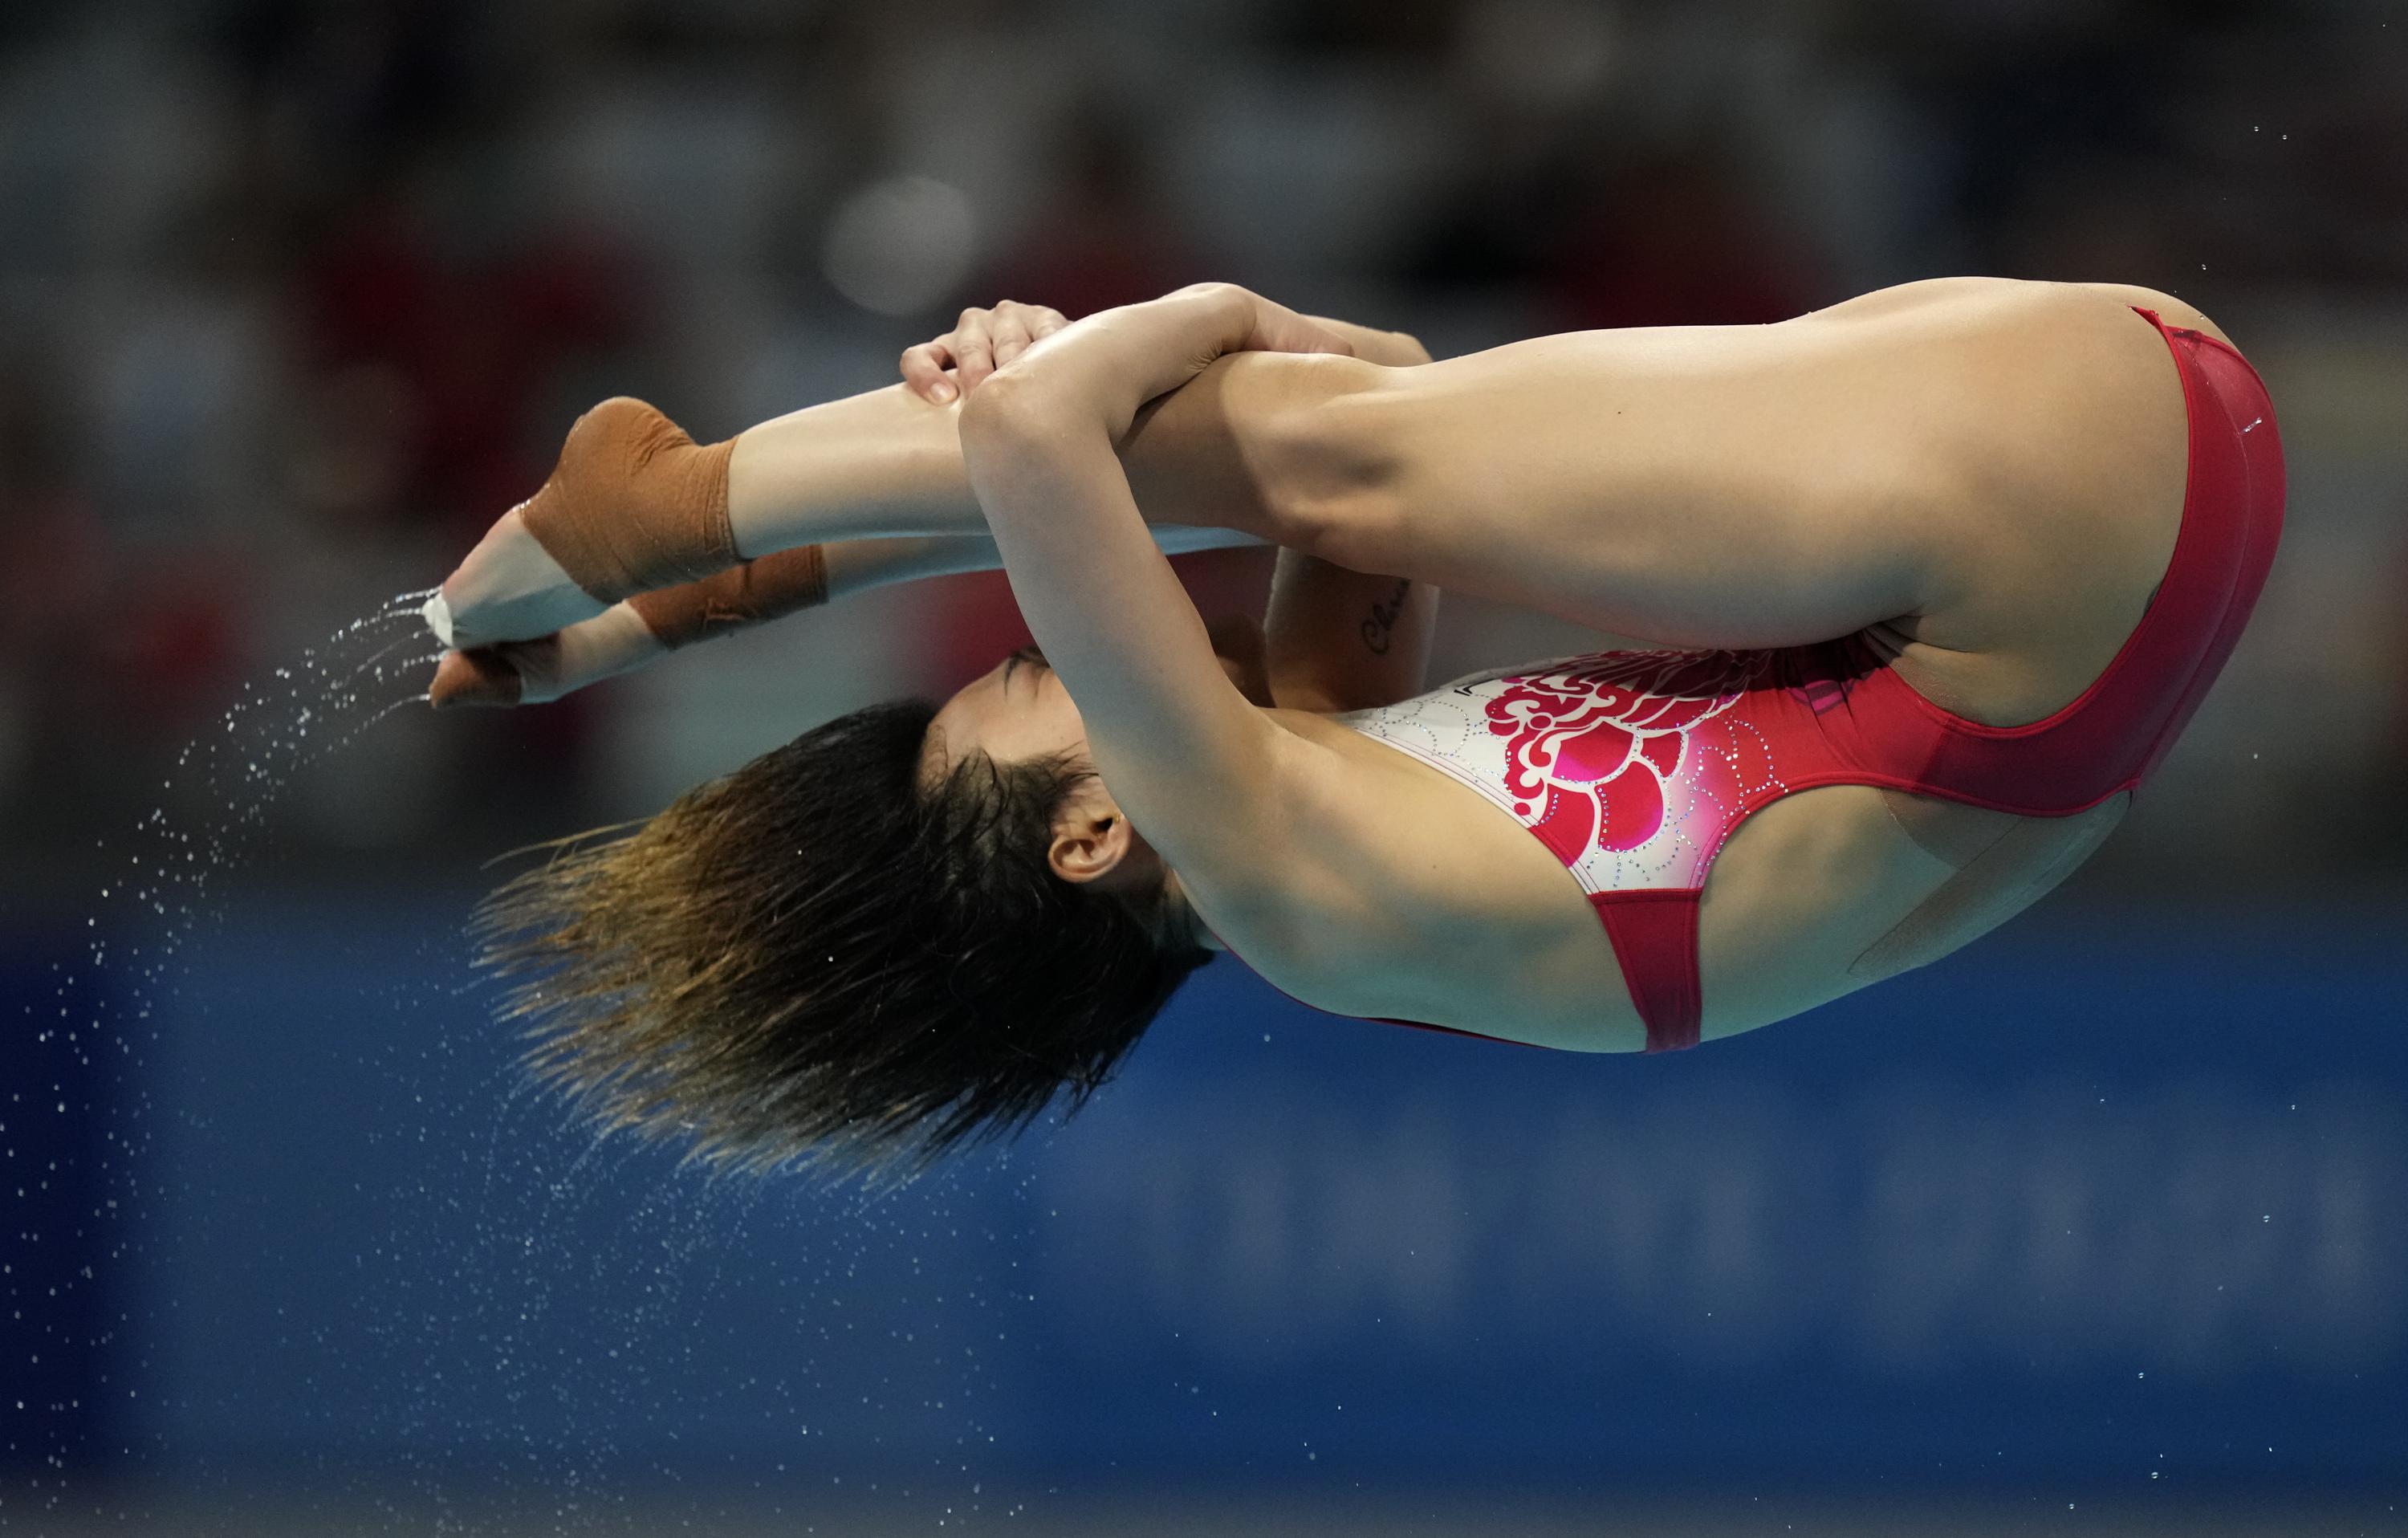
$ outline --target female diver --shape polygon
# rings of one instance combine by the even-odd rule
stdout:
[[[437,702],[545,698],[700,635],[877,582],[1000,557],[1037,642],[943,702],[881,706],[826,724],[615,839],[576,841],[495,894],[481,917],[487,956],[513,976],[538,1068],[617,1124],[684,1137],[714,1162],[914,1163],[1092,1091],[1190,970],[1222,948],[1316,1008],[1576,1050],[1671,1049],[1776,1021],[1955,950],[2030,904],[2094,850],[2180,731],[2235,642],[2272,560],[2284,503],[2281,447],[2264,387],[2218,330],[2178,300],[2142,289],[1965,279],[1907,284],[1775,325],[1556,335],[1433,364],[1410,338],[1299,316],[1234,286],[1207,285],[1066,325],[1052,311],[1006,305],[904,356],[907,384],[797,412],[704,448],[639,402],[610,401],[580,420],[545,487],[497,523],[428,607],[446,643]],[[1663,647],[1529,663],[1424,693],[1421,674],[1440,582]],[[1160,553],[1211,532],[1283,547],[1264,635],[1207,632]]]

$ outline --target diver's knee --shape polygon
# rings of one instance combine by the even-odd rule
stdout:
[[[1389,381],[1399,372],[1351,358],[1316,356],[1309,359],[1312,386],[1271,411],[1258,443],[1263,500],[1277,528],[1279,542],[1338,565],[1360,566],[1388,549],[1400,532],[1401,494],[1407,461]]]

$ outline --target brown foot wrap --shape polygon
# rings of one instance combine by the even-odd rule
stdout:
[[[666,646],[675,649],[826,602],[826,566],[821,545],[813,544],[767,555],[719,572],[701,581],[638,595],[628,601],[650,631]]]
[[[728,466],[734,440],[702,447],[647,402],[615,396],[588,410],[572,426],[552,475],[521,510],[525,527],[582,590],[606,604],[659,587],[713,576],[738,561],[727,507]]]

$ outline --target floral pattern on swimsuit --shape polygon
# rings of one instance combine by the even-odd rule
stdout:
[[[1782,794],[1770,743],[1742,703],[1764,684],[1772,655],[1759,652],[1615,652],[1568,658],[1471,677],[1412,699],[1334,718],[1439,769],[1508,812],[1552,850],[1588,892],[1698,887],[1715,852],[1749,808]]]

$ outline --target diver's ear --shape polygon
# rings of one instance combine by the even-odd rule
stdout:
[[[1054,840],[1049,850],[1049,864],[1054,872],[1066,881],[1082,884],[1104,880],[1121,868],[1135,845],[1134,834],[1127,818],[1113,805],[1091,809],[1079,808],[1056,823]]]

